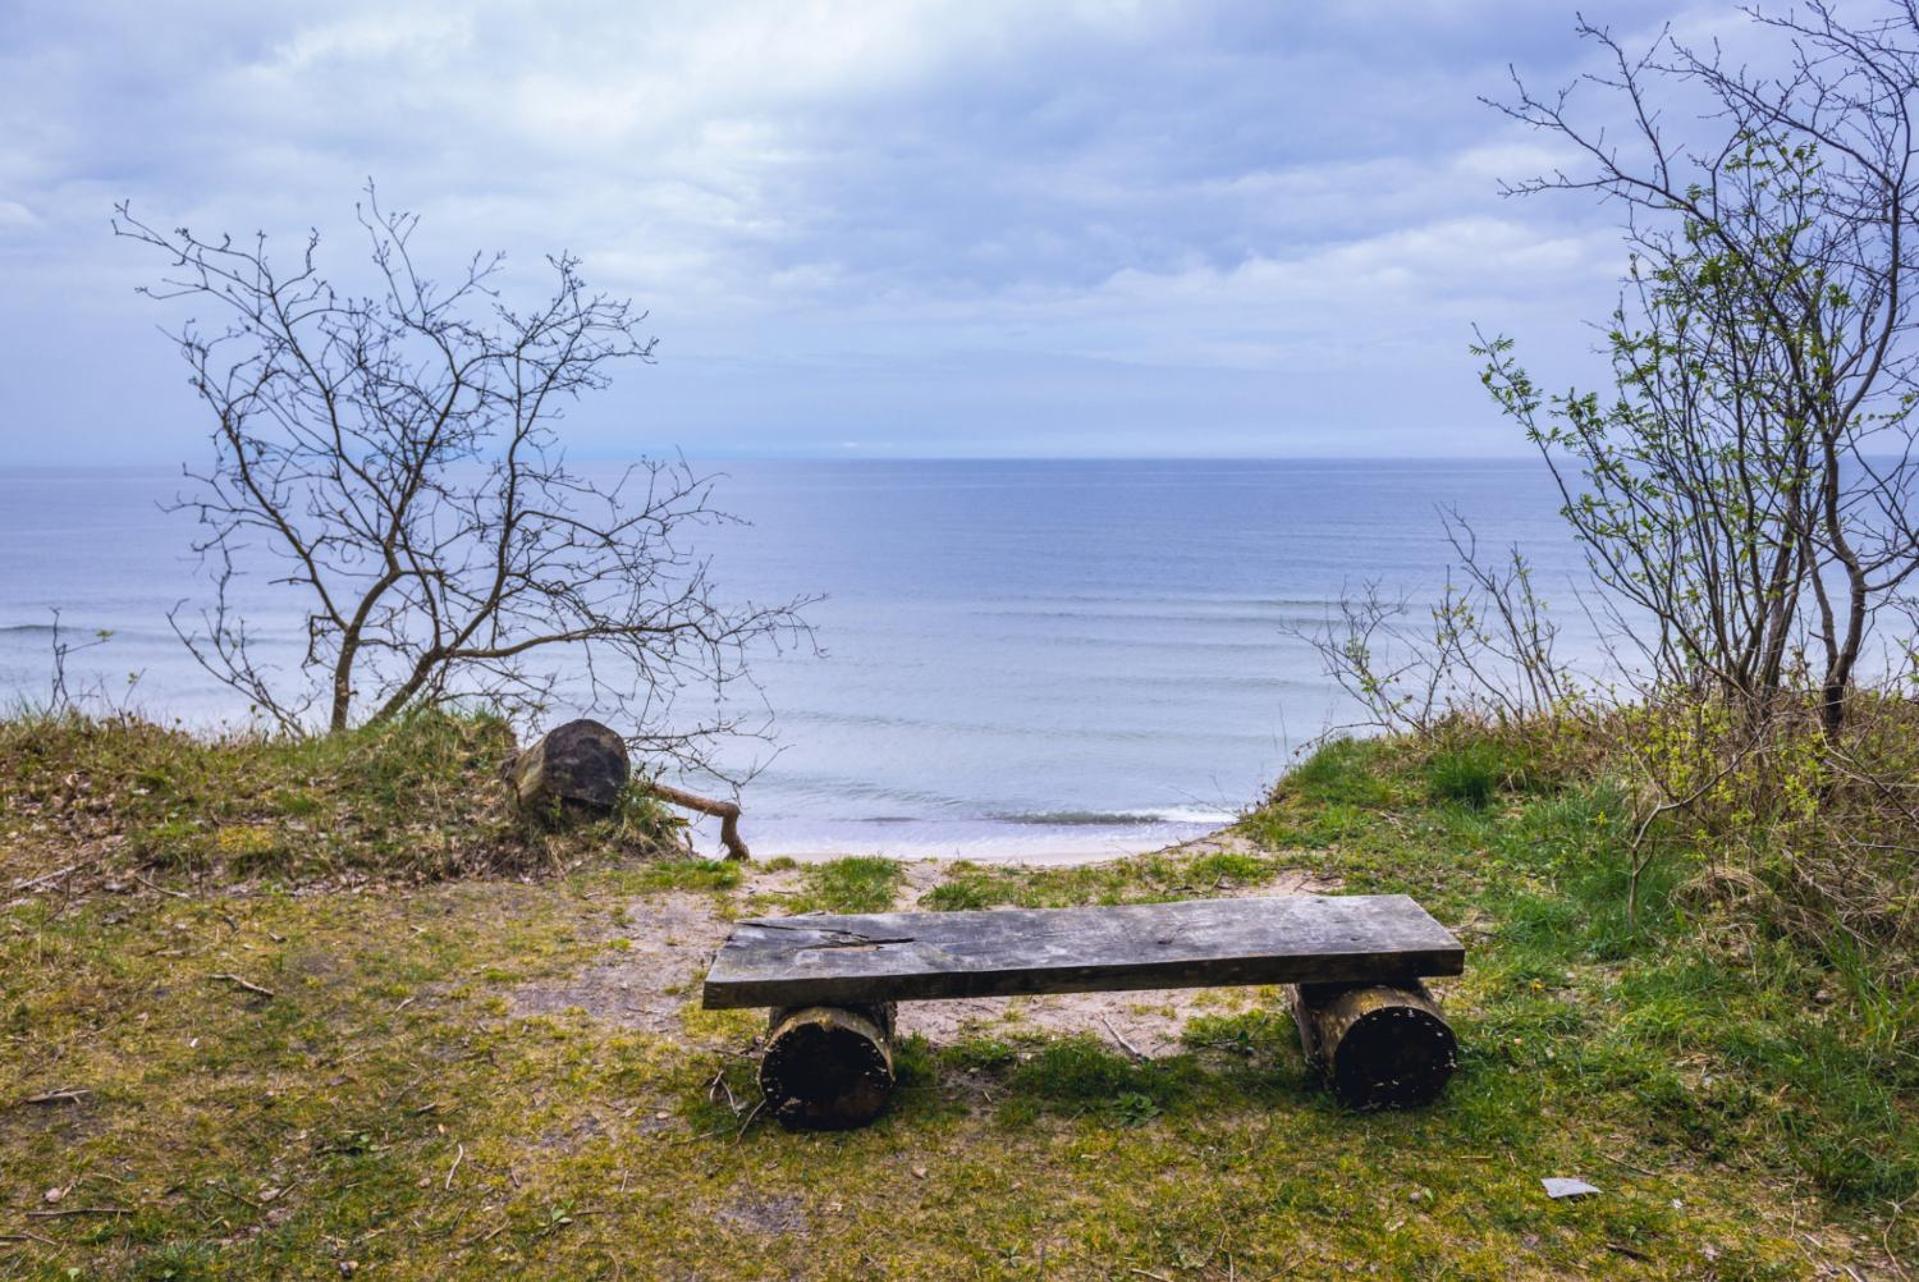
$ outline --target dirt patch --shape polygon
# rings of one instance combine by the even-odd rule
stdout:
[[[791,1195],[761,1196],[741,1193],[713,1210],[712,1217],[717,1223],[767,1236],[780,1236],[805,1232],[807,1225],[802,1199]]]
[[[1031,1035],[1062,1036],[1087,1032],[1112,1042],[1117,1048],[1156,1058],[1180,1051],[1183,1026],[1196,1015],[1230,1015],[1272,1003],[1271,991],[1254,988],[1218,988],[1109,993],[1091,993],[904,1003],[899,1007],[898,1028],[902,1034],[918,1034],[939,1045],[970,1036],[1014,1037]]]
[[[894,906],[898,907],[916,905],[920,897],[940,884],[947,878],[948,868],[944,861],[930,860],[920,860],[905,865],[901,889]]]
[[[576,1009],[593,1018],[683,1041],[679,1009],[693,997],[694,985],[727,933],[728,924],[715,913],[711,897],[673,892],[631,902],[622,931],[627,947],[575,976],[539,980],[515,990],[509,998],[509,1011],[518,1016],[553,1014]]]

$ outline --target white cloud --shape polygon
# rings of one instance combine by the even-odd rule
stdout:
[[[1589,291],[1602,302],[1611,242],[1603,217],[1573,204],[1500,203],[1495,181],[1548,167],[1555,154],[1473,100],[1500,87],[1509,57],[1557,81],[1577,57],[1565,15],[1544,20],[1528,0],[1461,0],[1409,10],[1290,9],[1250,0],[1029,3],[1024,0],[843,0],[396,4],[346,0],[323,11],[210,0],[190,26],[132,0],[94,10],[21,0],[0,21],[0,233],[13,299],[0,298],[0,325],[12,332],[96,335],[90,342],[41,337],[36,377],[7,412],[155,422],[152,398],[89,373],[119,337],[148,344],[153,313],[131,310],[125,291],[153,266],[102,230],[110,201],[128,195],[158,223],[293,235],[317,223],[340,254],[354,252],[350,205],[367,174],[389,202],[421,211],[427,253],[505,247],[530,278],[547,250],[582,253],[590,279],[652,308],[668,363],[645,386],[692,398],[699,370],[716,369],[808,423],[740,418],[738,444],[812,431],[835,410],[789,379],[793,368],[841,371],[834,393],[852,397],[893,369],[896,404],[857,435],[990,393],[977,360],[954,353],[999,352],[1009,398],[1032,386],[1035,360],[1068,384],[1116,366],[1189,372],[1195,418],[1244,413],[1223,389],[1232,375],[1362,367],[1371,353],[1399,352],[1407,370],[1451,370],[1466,319],[1538,321]],[[723,398],[664,404],[661,418],[724,428]],[[1640,26],[1658,14],[1657,0],[1630,0]],[[101,389],[82,406],[62,394],[76,383]],[[954,411],[941,429],[955,440],[969,429]],[[142,441],[185,431],[161,422]]]
[[[40,225],[40,221],[26,205],[15,201],[0,200],[0,233],[30,229]]]

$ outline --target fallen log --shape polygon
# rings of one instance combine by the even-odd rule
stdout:
[[[625,742],[615,731],[596,721],[582,719],[563,724],[505,761],[500,772],[513,788],[517,803],[524,812],[546,818],[567,818],[582,814],[603,815],[612,812],[631,779],[631,765]],[[751,853],[739,833],[740,806],[735,802],[711,799],[653,780],[641,780],[639,788],[672,805],[721,819],[721,841],[731,858],[747,860]]]
[[[895,1084],[892,1050],[895,1007],[890,1003],[857,1007],[811,1006],[773,1011],[759,1077],[767,1111],[790,1130],[838,1130],[859,1127],[875,1119],[886,1108]]]
[[[612,729],[596,721],[581,719],[563,724],[506,760],[501,772],[513,788],[518,806],[530,814],[557,817],[578,813],[604,814],[613,811],[630,779],[630,762],[624,740]]]
[[[653,780],[643,785],[648,791],[671,804],[722,819],[720,838],[730,858],[744,860],[751,858],[749,850],[737,830],[742,808],[736,803],[703,797]]]
[[[1457,1066],[1457,1040],[1431,994],[1417,978],[1390,984],[1303,983],[1291,986],[1293,1012],[1309,1068],[1320,1075],[1343,1105],[1360,1110],[1415,1107],[1436,1099]]]

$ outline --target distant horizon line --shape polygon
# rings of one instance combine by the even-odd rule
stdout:
[[[573,464],[630,463],[679,457],[691,463],[707,464],[779,462],[857,464],[958,464],[1125,463],[1148,464],[1183,463],[1199,464],[1262,463],[1520,463],[1536,461],[1538,453],[1488,454],[1354,454],[1084,455],[897,455],[798,453],[734,453],[705,455],[676,451],[645,451],[633,454],[574,453],[567,456]],[[172,470],[187,464],[187,459],[102,462],[63,460],[12,461],[0,457],[0,468],[22,471],[133,471]]]

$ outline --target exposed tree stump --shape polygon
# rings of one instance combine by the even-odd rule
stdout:
[[[599,722],[583,719],[563,724],[504,762],[501,772],[514,789],[519,808],[532,814],[560,817],[576,814],[607,814],[614,809],[631,776],[627,745],[617,733]]]
[[[1415,978],[1398,985],[1368,984],[1301,984],[1292,986],[1293,1012],[1309,1067],[1320,1074],[1343,1105],[1360,1110],[1415,1107],[1436,1099],[1457,1066],[1457,1040],[1430,992]]]
[[[856,1007],[810,1006],[773,1011],[759,1077],[767,1110],[789,1129],[836,1130],[863,1126],[884,1112],[895,1084],[892,1049],[895,1007],[889,1003]]]

